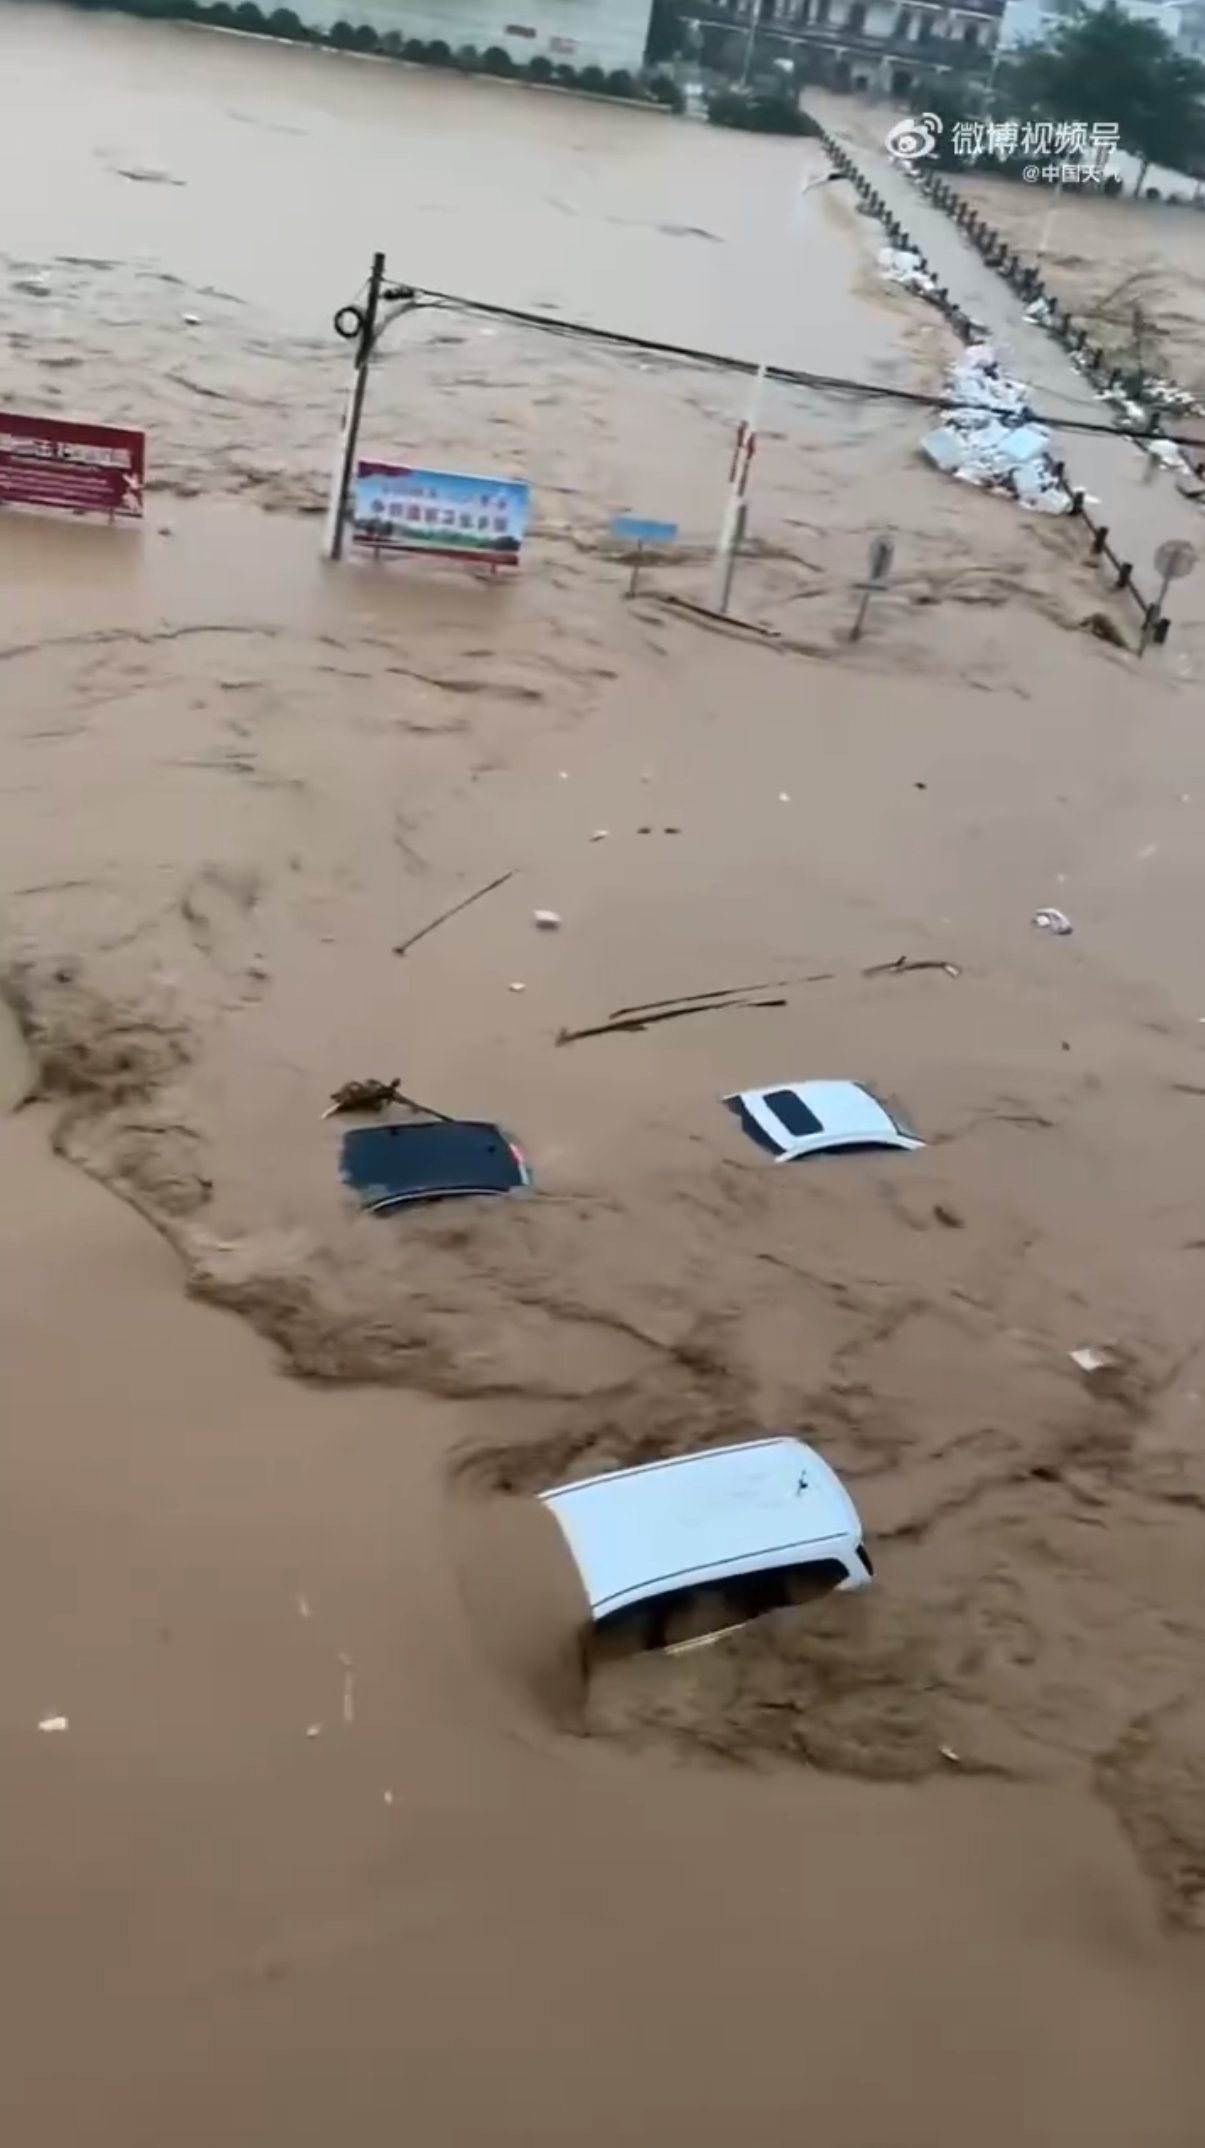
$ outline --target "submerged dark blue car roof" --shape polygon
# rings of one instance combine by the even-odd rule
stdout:
[[[489,1122],[443,1119],[407,1121],[350,1130],[344,1137],[341,1152],[341,1176],[368,1209],[377,1210],[408,1202],[512,1191],[529,1183],[523,1161],[501,1129]]]

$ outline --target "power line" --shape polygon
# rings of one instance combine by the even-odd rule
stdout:
[[[547,334],[748,377],[760,370],[754,361],[566,320],[551,320],[539,313],[434,291],[396,287],[387,294],[400,313],[429,305],[503,321]],[[766,366],[765,377],[772,382],[824,394],[839,394],[945,412],[979,411],[986,416],[1003,415],[982,404],[945,395],[787,367]],[[1017,420],[1075,434],[1144,441],[1157,438],[1175,445],[1201,450],[1203,441],[1150,426],[1127,426],[1103,420],[1039,414],[1026,407]]]

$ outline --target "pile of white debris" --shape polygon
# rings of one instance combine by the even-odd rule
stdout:
[[[936,277],[924,265],[920,256],[911,250],[887,247],[880,250],[878,260],[880,269],[885,279],[926,298],[936,298],[939,287]]]
[[[947,382],[947,397],[956,407],[945,412],[940,426],[921,441],[922,452],[936,468],[978,488],[1003,492],[1017,499],[1023,507],[1052,515],[1071,512],[1071,494],[1055,473],[1048,432],[1031,417],[1026,386],[1004,373],[989,343],[969,344],[952,367]]]

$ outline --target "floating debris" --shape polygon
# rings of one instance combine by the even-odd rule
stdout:
[[[1056,474],[1048,431],[1032,419],[1028,388],[1004,372],[990,343],[969,344],[949,371],[946,394],[957,407],[946,410],[941,425],[922,439],[921,451],[937,469],[975,487],[1007,493],[1028,509],[1055,514],[1071,512],[1071,494]]]
[[[1072,1362],[1087,1375],[1118,1370],[1119,1361],[1115,1353],[1093,1346],[1083,1346],[1069,1353]]]
[[[395,1078],[387,1082],[374,1078],[351,1080],[332,1092],[330,1104],[322,1114],[323,1120],[345,1112],[378,1112],[396,1103],[402,1102],[399,1079]]]
[[[935,1220],[944,1227],[950,1229],[964,1229],[964,1218],[950,1205],[940,1202],[934,1204],[932,1212]]]
[[[873,965],[863,969],[861,974],[865,979],[881,975],[898,975],[926,971],[939,971],[956,980],[963,973],[958,965],[938,958],[911,958],[900,956],[894,960]]]
[[[782,988],[778,985],[755,985],[684,995],[680,999],[643,1003],[613,1011],[604,1021],[578,1029],[564,1028],[558,1031],[555,1042],[559,1046],[589,1038],[622,1033],[639,1033],[651,1026],[703,1013],[736,1009],[761,1009],[780,1008],[788,1003],[784,998],[754,999],[750,994]],[[794,982],[829,981],[830,972]]]
[[[1058,936],[1069,936],[1075,930],[1068,917],[1061,910],[1053,908],[1042,908],[1035,912],[1031,921],[1036,928]]]
[[[538,929],[545,931],[555,931],[560,929],[562,922],[560,915],[556,911],[545,909],[536,909],[533,913],[533,921]]]
[[[50,1734],[67,1732],[69,1725],[69,1719],[64,1715],[49,1715],[39,1721],[38,1727],[41,1732]]]
[[[940,288],[936,276],[924,266],[921,256],[910,249],[896,248],[882,248],[878,256],[879,267],[885,279],[925,298],[935,298]]]
[[[423,939],[514,877],[513,869],[499,875],[440,914],[393,948],[393,953],[398,956],[404,956]]]

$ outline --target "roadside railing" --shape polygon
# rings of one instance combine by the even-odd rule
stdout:
[[[1099,347],[1088,348],[1088,333],[1045,289],[1037,269],[1023,260],[984,219],[936,174],[921,174],[912,172],[924,191],[950,213],[990,266],[997,269],[1028,304],[1040,298],[1060,324],[1054,331],[1071,353],[1084,354],[1086,372],[1105,372],[1109,365]],[[820,135],[835,167],[850,179],[865,206],[882,227],[894,247],[914,255],[934,287],[925,297],[948,321],[965,344],[987,338],[988,331],[953,300],[947,288],[940,284],[924,253],[839,141],[821,126]],[[1082,488],[1076,487],[1063,461],[1054,463],[1055,474],[1070,496],[1072,517],[1082,521],[1090,539],[1089,557],[1114,569],[1116,591],[1125,593],[1141,613],[1139,649],[1166,642],[1171,625],[1158,603],[1145,600],[1135,582],[1133,562],[1120,559],[1111,544],[1109,526],[1092,521]],[[1122,390],[1125,376],[1114,367],[1109,383],[1114,393]],[[1154,436],[1158,428],[1157,413],[1148,428]]]

